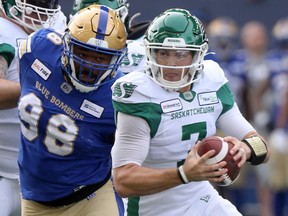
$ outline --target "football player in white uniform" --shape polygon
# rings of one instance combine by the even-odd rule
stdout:
[[[120,70],[125,74],[127,74],[134,71],[144,71],[146,67],[146,55],[144,46],[143,42],[136,40],[127,40],[127,46],[128,50],[127,54],[123,60],[121,66],[120,65]]]
[[[166,11],[154,19],[148,29],[144,39],[148,61],[148,68],[145,73],[133,72],[117,80],[112,87],[113,95],[113,103],[116,113],[117,130],[115,142],[112,152],[115,188],[122,197],[127,197],[126,215],[139,216],[153,215],[162,216],[212,216],[216,215],[227,216],[243,215],[227,200],[222,198],[209,182],[217,182],[222,181],[227,171],[224,167],[226,162],[206,166],[205,161],[215,153],[211,150],[200,158],[196,156],[199,141],[216,133],[216,128],[220,128],[228,136],[224,139],[234,145],[230,152],[236,160],[240,159],[238,164],[240,168],[247,161],[253,165],[264,163],[269,159],[269,148],[264,140],[241,114],[234,99],[223,71],[216,62],[211,60],[203,61],[204,56],[208,48],[208,40],[201,22],[187,10],[174,8]]]
[[[42,24],[47,27],[51,27],[57,24],[59,28],[61,23],[67,22],[61,15],[58,1],[46,0],[0,0],[0,83],[0,215],[5,216],[20,215],[20,195],[18,178],[19,174],[17,162],[19,144],[20,140],[20,124],[18,115],[17,104],[20,94],[20,90],[18,68],[18,61],[16,53],[16,40],[19,38],[26,38],[28,34],[39,28],[43,28]]]

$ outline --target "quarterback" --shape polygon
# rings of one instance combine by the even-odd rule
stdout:
[[[117,125],[116,137],[112,152],[115,187],[120,196],[127,198],[125,209],[128,216],[145,216],[149,215],[166,216],[212,216],[216,215],[227,216],[242,215],[229,200],[223,199],[209,182],[221,182],[227,172],[224,161],[217,164],[208,165],[204,162],[215,153],[213,149],[200,157],[196,156],[199,140],[215,134],[218,127],[227,134],[226,141],[231,142],[234,146],[230,151],[235,161],[239,159],[238,167],[243,166],[247,160],[251,165],[256,165],[266,162],[269,157],[269,148],[264,140],[244,118],[241,114],[234,99],[223,71],[216,62],[209,60],[203,61],[208,48],[208,40],[203,27],[198,18],[190,14],[187,10],[174,8],[164,12],[154,19],[148,29],[144,39],[148,61],[148,68],[145,73],[133,72],[117,80],[112,87],[113,93],[113,104],[116,111]]]

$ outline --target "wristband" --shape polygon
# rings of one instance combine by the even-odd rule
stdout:
[[[181,167],[178,167],[177,171],[180,179],[183,184],[188,184],[189,182],[189,181],[185,174],[183,169],[183,165],[179,166]]]
[[[267,154],[267,145],[264,141],[263,139],[262,139],[258,136],[252,136],[254,137],[247,138],[243,140],[242,141],[248,145],[251,150],[251,158],[248,160],[246,160],[252,164],[250,165],[258,165],[264,162],[265,159]]]

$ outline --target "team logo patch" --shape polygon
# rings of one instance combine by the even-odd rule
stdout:
[[[104,108],[85,99],[82,104],[80,108],[81,110],[94,116],[98,118],[100,118],[104,110]]]
[[[67,94],[69,94],[73,89],[71,85],[66,82],[63,82],[60,88],[63,89],[61,90]]]
[[[37,59],[35,59],[35,60],[31,66],[31,67],[39,76],[45,80],[47,80],[49,77],[51,73],[51,71],[41,62]]]
[[[200,200],[205,201],[207,204],[208,202],[211,197],[211,196],[212,195],[208,194],[205,196],[200,198]]]
[[[161,102],[161,106],[163,113],[169,113],[175,111],[181,110],[183,107],[180,100],[178,99],[172,99],[174,100],[164,101],[166,102]]]
[[[180,97],[187,101],[191,101],[189,102],[193,101],[193,100],[195,96],[195,92],[189,91],[187,92],[182,93],[181,92]]]
[[[137,86],[138,85],[135,85],[130,82],[118,82],[120,83],[116,83],[114,87],[113,96],[120,98],[129,98],[132,94]]]
[[[123,60],[121,64],[123,66],[138,66],[144,57],[144,55],[137,53],[139,54],[135,53],[128,53],[126,57]]]
[[[205,92],[207,93],[202,93],[198,94],[198,98],[199,104],[200,106],[214,104],[219,103],[219,100],[217,96],[216,92]]]

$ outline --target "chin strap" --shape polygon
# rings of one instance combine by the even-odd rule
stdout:
[[[267,154],[267,145],[265,141],[257,135],[252,137],[244,139],[241,141],[247,144],[251,150],[251,158],[248,160],[246,161],[251,163],[251,165],[258,165],[264,162],[265,159]]]

